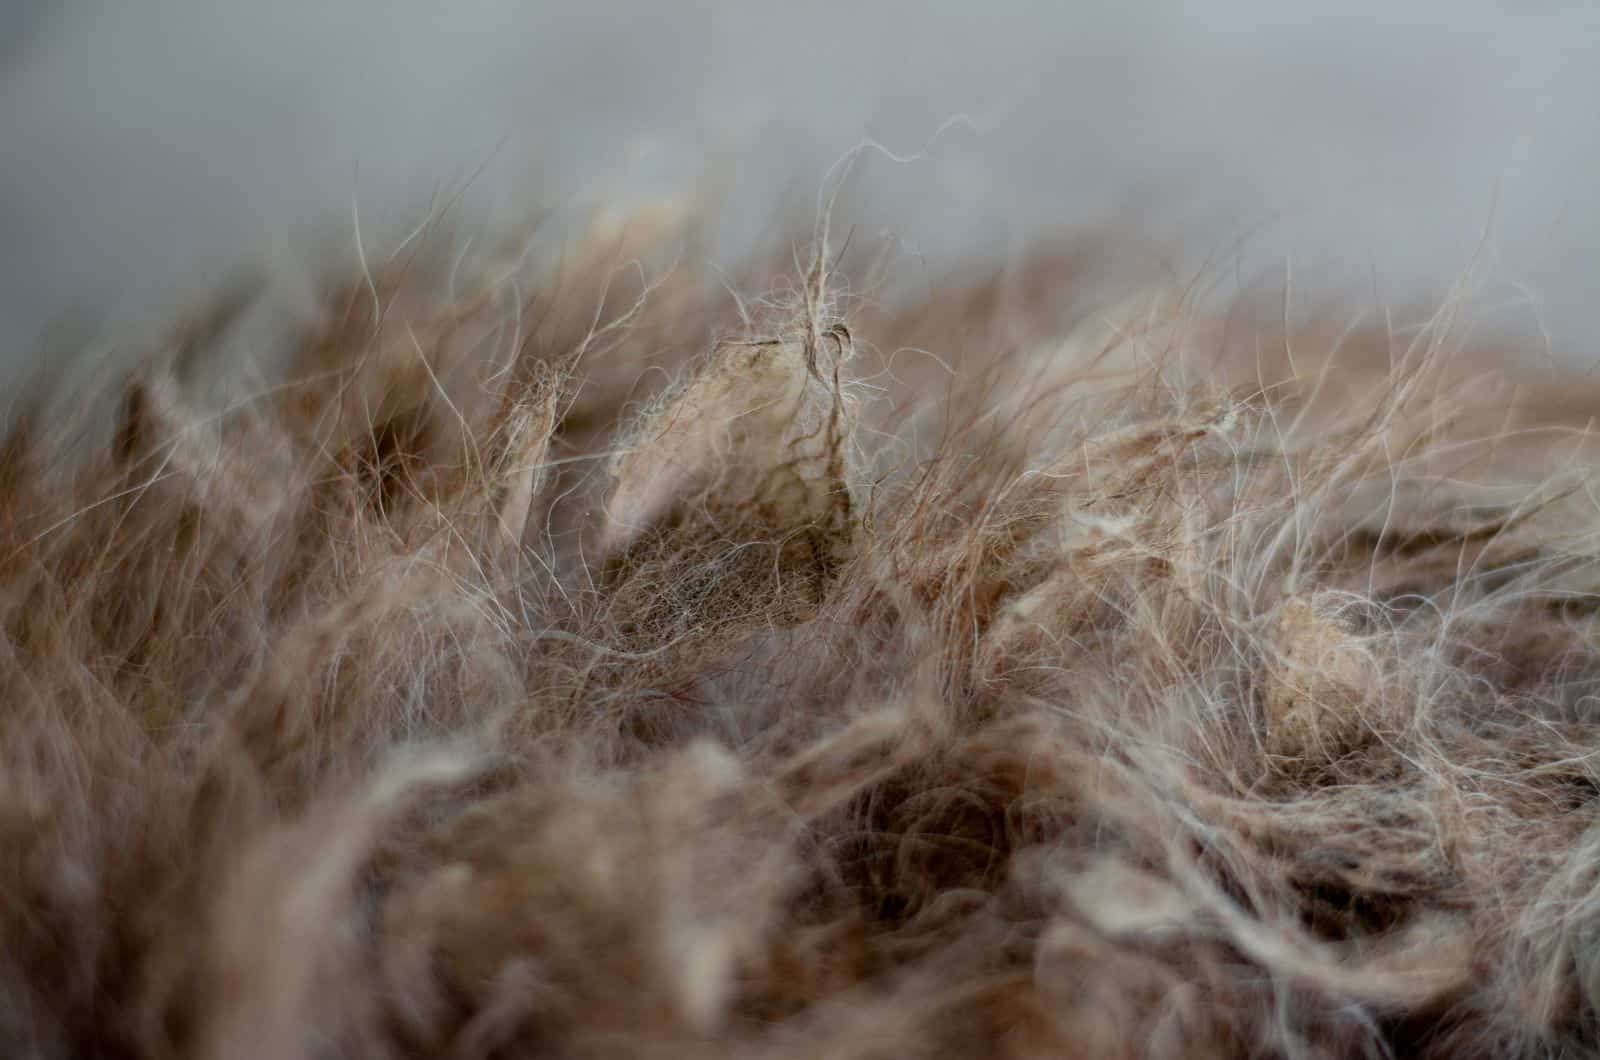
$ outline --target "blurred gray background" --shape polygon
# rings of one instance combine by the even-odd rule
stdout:
[[[874,156],[861,175],[862,216],[904,241],[916,266],[934,272],[1054,229],[1128,208],[1150,232],[1177,237],[1193,256],[1239,251],[1240,270],[1292,269],[1299,290],[1354,282],[1384,300],[1442,290],[1467,263],[1487,228],[1485,304],[1516,326],[1544,328],[1558,351],[1580,357],[1600,347],[1600,3],[1454,0],[1128,0],[1124,2],[566,2],[510,0],[0,0],[0,367],[26,359],[42,326],[66,313],[89,311],[103,334],[220,276],[230,265],[351,224],[354,202],[370,240],[411,227],[436,187],[475,174],[463,208],[479,216],[525,217],[534,208],[624,199],[718,170],[734,183],[719,255],[731,266],[782,197],[815,194],[829,165],[867,136],[913,161]]]

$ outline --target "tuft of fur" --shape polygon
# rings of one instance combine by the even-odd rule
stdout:
[[[990,278],[958,278],[912,307],[846,297],[824,238],[796,284],[729,308],[708,276],[656,267],[683,228],[667,213],[643,230],[599,229],[554,267],[486,268],[475,286],[425,265],[438,247],[325,286],[323,313],[291,341],[278,378],[244,387],[213,359],[242,302],[225,297],[93,401],[23,395],[0,456],[0,1051],[15,1057],[1005,1056],[1572,1057],[1600,1050],[1600,657],[1587,398],[1575,384],[1493,391],[1476,368],[1519,352],[1473,350],[1445,312],[1403,331],[1280,329],[1244,301],[1224,320],[1168,286],[1107,302],[1115,239],[1091,236]]]

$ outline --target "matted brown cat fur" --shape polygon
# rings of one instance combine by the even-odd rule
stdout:
[[[1600,393],[1464,327],[1464,295],[1407,322],[1338,305],[1291,319],[1267,298],[1219,305],[1191,284],[1120,268],[1117,233],[1076,237],[999,269],[880,299],[874,285],[897,268],[819,230],[732,280],[672,253],[685,234],[671,216],[594,230],[547,264],[461,266],[437,232],[330,279],[284,362],[244,386],[220,348],[248,298],[223,295],[94,395],[36,386],[15,401],[0,458],[0,1052],[9,1057],[1548,1057],[1600,1049],[1600,557],[1587,422]]]

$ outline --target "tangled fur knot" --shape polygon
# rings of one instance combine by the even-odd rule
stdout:
[[[475,288],[415,257],[337,285],[262,384],[222,357],[248,299],[222,299],[93,400],[36,389],[17,402],[0,458],[0,1054],[19,1057],[1005,1056],[1578,1057],[1600,1050],[1600,737],[1597,560],[1584,394],[1570,387],[1489,392],[1443,312],[1413,328],[1351,329],[1316,351],[1317,326],[1250,339],[1165,289],[1113,306],[1089,303],[1103,245],[1072,246],[895,310],[849,296],[816,261],[798,281],[725,311],[720,277],[650,270],[652,236],[574,247],[560,270],[485,271]]]

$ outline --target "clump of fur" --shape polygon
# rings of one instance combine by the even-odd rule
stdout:
[[[0,462],[0,1048],[16,1056],[1552,1056],[1600,1049],[1595,575],[1585,439],[1568,430],[1578,399],[1517,398],[1515,427],[1479,425],[1495,405],[1454,384],[1448,320],[1351,340],[1358,357],[1316,361],[1307,333],[1281,334],[1275,359],[1166,292],[1092,311],[1088,279],[1115,275],[1097,238],[895,313],[839,297],[824,244],[796,287],[726,315],[705,276],[650,270],[671,224],[640,239],[597,234],[555,272],[497,273],[473,289],[406,261],[336,284],[271,385],[215,404],[194,378],[238,308],[203,314],[117,386],[113,428],[69,420],[46,393],[19,403]]]
[[[1334,761],[1358,747],[1363,740],[1384,733],[1386,720],[1373,716],[1370,707],[1378,686],[1383,654],[1364,642],[1339,615],[1333,601],[1292,597],[1281,604],[1269,645],[1278,653],[1265,666],[1263,697],[1267,750],[1293,759],[1312,758]]]

